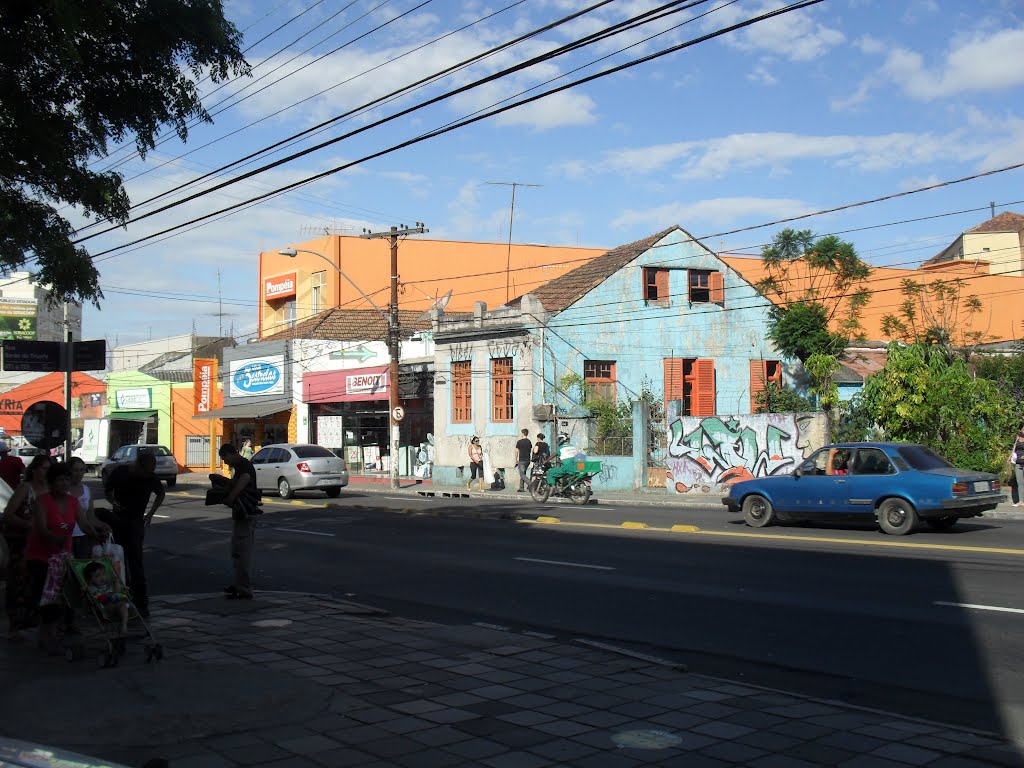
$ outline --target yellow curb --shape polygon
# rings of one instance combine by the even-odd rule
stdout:
[[[700,528],[698,526],[690,525],[673,525],[670,530],[674,532],[695,533],[700,531]]]
[[[291,505],[305,506],[307,502],[300,500],[293,500],[289,502],[287,502]]]
[[[541,523],[552,524],[557,524],[561,522],[560,518],[554,517],[542,516],[537,518],[536,518],[535,522]]]
[[[630,529],[646,529],[650,527],[646,523],[638,522],[631,522],[627,521],[622,523],[620,527]]]

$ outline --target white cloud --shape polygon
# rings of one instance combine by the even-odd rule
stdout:
[[[776,77],[772,75],[764,65],[758,65],[746,76],[749,80],[763,84],[763,85],[772,86],[776,85],[778,81]]]
[[[720,227],[750,217],[761,219],[781,219],[812,212],[812,208],[802,201],[783,198],[727,197],[710,199],[689,203],[676,202],[655,208],[646,208],[642,210],[626,210],[611,223],[614,228],[625,228],[643,225],[650,228],[668,226],[673,223],[679,224],[691,232],[703,228]]]
[[[741,50],[752,52],[767,52],[794,61],[809,61],[822,57],[842,44],[846,38],[840,31],[826,26],[815,19],[809,10],[797,10],[765,20],[729,34],[722,38],[726,44]],[[718,29],[781,7],[782,3],[763,3],[743,5],[736,4],[718,9],[705,20],[705,27]]]

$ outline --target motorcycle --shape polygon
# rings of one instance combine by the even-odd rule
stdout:
[[[547,463],[535,463],[531,470],[528,487],[529,493],[535,502],[544,503],[552,496],[560,496],[580,505],[586,505],[592,496],[591,480],[601,471],[601,461],[582,461],[568,460],[564,462],[555,459]]]

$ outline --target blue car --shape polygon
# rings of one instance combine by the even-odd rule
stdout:
[[[834,444],[819,449],[801,463],[792,474],[755,479],[734,483],[722,501],[732,512],[742,512],[747,525],[760,528],[776,522],[812,520],[875,520],[884,533],[899,535],[912,533],[920,519],[936,530],[950,529],[959,519],[978,516],[1005,500],[997,475],[957,468],[925,446],[915,444],[874,442]]]

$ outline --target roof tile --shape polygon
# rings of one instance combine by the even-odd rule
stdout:
[[[275,341],[299,339],[354,341],[387,340],[387,325],[383,316],[374,309],[347,309],[333,308],[320,313],[276,334],[265,336],[263,341]],[[430,317],[424,317],[424,313],[408,310],[399,310],[399,324],[403,337],[408,335],[412,332],[431,329]]]

